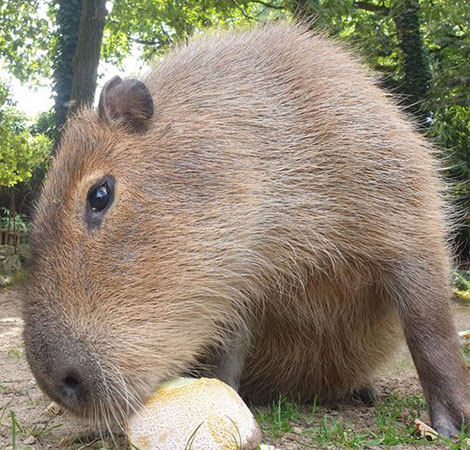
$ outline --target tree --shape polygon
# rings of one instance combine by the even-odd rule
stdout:
[[[24,127],[23,123],[24,118],[16,111],[11,107],[0,112],[0,135],[2,141],[0,145],[0,186],[7,187],[12,187],[21,182],[31,177],[33,169],[38,165],[45,162],[48,158],[51,144],[50,140],[44,135],[32,136]]]
[[[46,165],[50,154],[51,142],[49,138],[42,134],[32,135],[26,127],[26,121],[24,116],[16,110],[9,97],[5,86],[0,85],[0,187],[5,195],[1,195],[5,200],[5,205],[8,204],[10,213],[9,217],[14,219],[15,215],[15,186],[20,183],[24,182],[31,177],[35,168],[42,165]]]
[[[54,79],[56,123],[56,129],[60,130],[68,115],[72,114],[82,107],[92,105],[96,88],[97,73],[100,56],[102,39],[106,13],[105,0],[54,0],[55,9],[52,13],[55,17],[58,27],[57,39],[53,57],[55,62]]]
[[[71,103],[68,114],[72,114],[84,106],[90,106],[93,104],[96,87],[98,64],[99,64],[103,32],[105,22],[106,10],[105,6],[106,0],[82,0],[82,6],[77,46],[74,58],[74,65],[73,80],[71,92]]]
[[[470,60],[469,56],[470,42],[470,21],[468,0],[458,0],[448,2],[441,0],[436,0],[431,3],[423,2],[422,8],[423,38],[430,55],[430,63],[432,74],[431,93],[427,102],[427,107],[431,112],[431,123],[429,135],[439,146],[442,150],[439,154],[446,169],[444,175],[450,181],[446,193],[454,215],[459,218],[454,226],[455,245],[459,259],[470,261],[470,76]]]
[[[50,38],[53,34],[51,24],[44,15],[38,14],[41,9],[39,0],[5,0],[0,3],[0,62],[4,62],[5,68],[8,68],[9,73],[22,81],[37,81],[39,76],[47,76],[51,73],[47,52],[50,45]]]
[[[399,90],[408,105],[410,111],[419,121],[420,125],[425,125],[429,118],[429,112],[426,107],[426,101],[429,95],[431,77],[429,66],[428,57],[424,48],[420,26],[419,15],[419,0],[403,0],[390,10],[396,27],[399,46],[402,54],[402,62],[401,66],[402,78]]]
[[[5,93],[6,89],[2,87],[3,96],[0,94],[0,186],[7,187],[12,187],[21,182],[29,178],[32,174],[33,167],[43,163],[48,159],[51,143],[49,138],[42,134],[34,136],[29,132],[26,126],[26,118],[12,104]]]
[[[139,46],[145,59],[149,59],[166,49],[172,44],[183,41],[195,33],[207,28],[228,28],[245,25],[257,21],[263,21],[287,15],[282,6],[276,5],[269,6],[269,2],[259,1],[234,0],[149,0],[144,2],[140,0],[122,0],[115,2],[106,25],[103,42],[103,56],[107,60],[119,63],[130,53],[135,46]]]
[[[55,17],[57,28],[55,44],[50,51],[50,57],[53,62],[54,70],[54,74],[53,89],[55,93],[54,99],[55,101],[54,107],[55,113],[56,129],[59,130],[65,122],[67,116],[71,95],[74,69],[73,68],[73,62],[77,47],[80,21],[82,0],[55,0],[50,9],[50,16]]]

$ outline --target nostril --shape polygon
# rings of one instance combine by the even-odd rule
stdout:
[[[76,390],[78,387],[79,382],[76,376],[70,375],[65,377],[64,382],[65,386],[72,390]]]
[[[74,370],[69,372],[68,372],[62,381],[63,391],[65,397],[69,399],[79,397],[81,389],[82,391],[80,377],[78,373]]]

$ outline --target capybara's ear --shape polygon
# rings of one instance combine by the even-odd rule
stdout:
[[[154,110],[154,106],[152,97],[147,87],[143,82],[133,79],[122,80],[119,76],[115,76],[107,82],[103,88],[100,98],[98,108],[98,112],[101,119],[107,123],[120,123],[128,125],[133,131],[139,131],[145,128],[148,120],[153,116]]]

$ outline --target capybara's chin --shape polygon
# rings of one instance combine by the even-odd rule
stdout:
[[[391,357],[403,331],[415,362],[436,430],[445,435],[457,434],[463,421],[470,423],[470,383],[448,306],[450,259],[446,243],[447,221],[431,147],[355,57],[320,34],[316,36],[300,26],[279,24],[242,31],[214,33],[175,48],[143,80],[113,78],[104,85],[97,109],[86,109],[68,121],[35,212],[31,241],[31,275],[24,308],[26,352],[34,374],[44,391],[76,414],[120,419],[140,404],[149,391],[163,381],[195,367],[232,385],[246,398],[265,403],[283,396],[304,400],[337,399],[356,392],[369,392],[376,372]]]

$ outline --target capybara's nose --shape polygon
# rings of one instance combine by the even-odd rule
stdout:
[[[90,400],[99,388],[99,382],[95,374],[100,373],[94,363],[89,350],[83,340],[79,340],[68,337],[63,333],[58,334],[50,333],[44,338],[44,334],[38,333],[37,321],[31,323],[26,321],[24,334],[25,340],[26,355],[39,386],[55,401],[71,410],[79,412]]]

